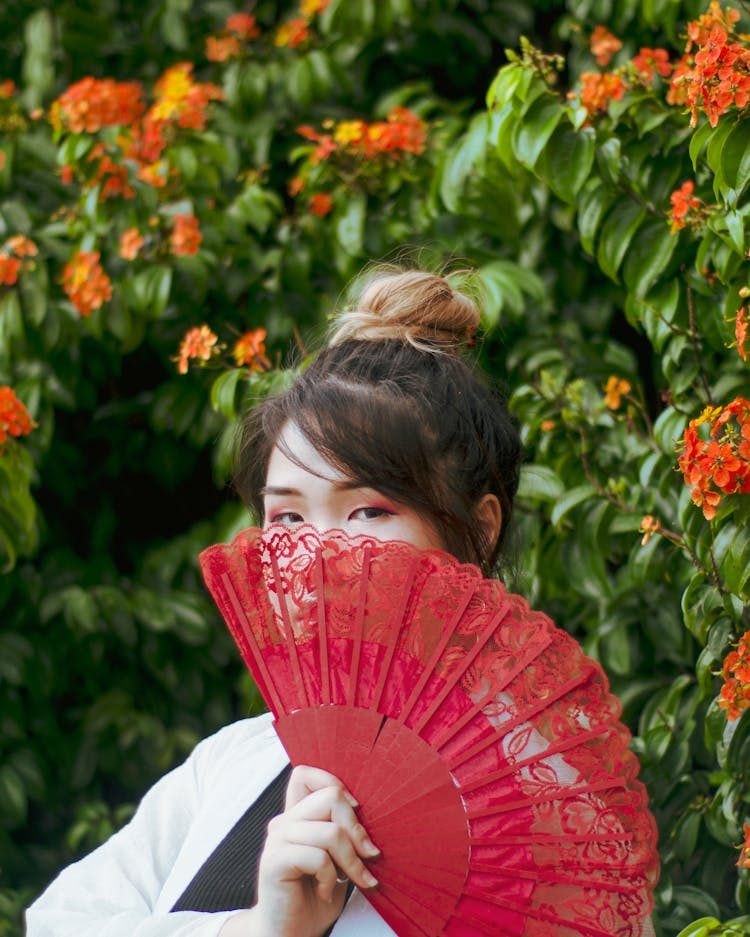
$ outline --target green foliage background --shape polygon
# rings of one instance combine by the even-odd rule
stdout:
[[[100,842],[125,820],[145,788],[206,734],[261,705],[199,580],[197,553],[248,523],[227,486],[231,434],[239,412],[287,377],[282,369],[263,375],[232,367],[177,374],[173,359],[186,329],[207,322],[226,344],[248,329],[266,328],[269,354],[277,365],[298,342],[313,343],[343,290],[370,259],[394,259],[406,247],[421,263],[467,262],[478,268],[486,288],[483,364],[507,389],[523,427],[526,463],[520,495],[518,589],[575,635],[605,666],[623,706],[660,828],[663,869],[654,918],[660,935],[749,933],[747,873],[734,868],[750,798],[750,718],[729,723],[716,702],[722,659],[749,625],[747,609],[750,550],[747,495],[726,498],[715,521],[706,522],[676,470],[675,443],[690,418],[748,391],[748,369],[736,352],[731,324],[748,281],[747,116],[726,114],[715,131],[665,103],[661,90],[630,92],[589,127],[564,92],[595,65],[587,47],[592,29],[601,22],[625,39],[622,61],[645,45],[682,53],[685,24],[705,9],[697,2],[422,0],[333,0],[305,46],[279,49],[267,38],[297,7],[260,0],[252,8],[264,33],[245,60],[208,63],[203,44],[236,9],[225,1],[23,2],[0,7],[0,77],[17,83],[22,124],[0,120],[0,240],[21,232],[40,245],[36,268],[0,291],[0,384],[12,385],[39,425],[27,438],[6,445],[0,459],[0,803],[0,935],[20,933],[20,911],[63,865]],[[97,191],[62,185],[60,166],[84,160],[95,140],[82,134],[55,138],[47,121],[26,116],[87,75],[153,83],[170,64],[193,61],[198,79],[223,84],[226,101],[213,107],[206,131],[185,132],[166,153],[181,175],[164,191],[137,184],[136,199],[99,201]],[[408,106],[431,124],[427,153],[371,187],[364,178],[326,178],[334,210],[318,219],[286,188],[306,155],[296,126],[350,118],[381,119],[394,104]],[[122,261],[115,248],[122,229],[186,212],[198,215],[204,240],[197,256]],[[63,266],[80,246],[99,250],[113,284],[113,300],[84,320],[67,301],[59,283]],[[666,214],[670,193],[689,177],[715,209],[707,228],[671,235]],[[566,61],[552,89],[529,60],[506,56],[524,37]],[[629,380],[633,390],[617,411],[605,406],[603,388],[610,375]],[[642,544],[638,527],[648,513],[675,534]]]

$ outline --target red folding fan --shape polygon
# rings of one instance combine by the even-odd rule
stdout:
[[[275,727],[292,763],[318,766],[338,776],[360,803],[359,817],[382,853],[375,870],[380,885],[365,896],[400,937],[614,937],[639,937],[657,872],[656,832],[616,700],[599,665],[584,655],[576,642],[518,596],[443,552],[314,529],[275,527],[242,531],[230,545],[212,546],[200,555],[204,578],[275,719]]]

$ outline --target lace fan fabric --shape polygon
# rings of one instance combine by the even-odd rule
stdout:
[[[586,657],[575,640],[500,584],[443,552],[332,532],[321,534],[308,526],[293,529],[277,526],[240,532],[231,544],[211,547],[200,556],[204,577],[246,663],[276,719],[276,729],[293,763],[319,766],[339,776],[360,802],[359,817],[383,853],[374,870],[381,885],[366,896],[400,937],[551,937],[640,937],[658,874],[655,826],[617,702],[598,663]]]

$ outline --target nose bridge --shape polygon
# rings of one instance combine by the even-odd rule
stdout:
[[[342,512],[335,498],[326,497],[322,495],[313,499],[307,513],[306,520],[318,530],[323,531],[335,529],[341,529],[345,527],[346,518],[342,516]]]

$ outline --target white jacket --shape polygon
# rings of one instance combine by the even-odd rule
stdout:
[[[63,870],[26,913],[27,937],[216,937],[225,921],[236,912],[169,912],[207,858],[250,806],[289,761],[267,715],[231,724],[200,743],[186,761],[156,783],[144,797],[130,823],[88,856]],[[356,889],[332,932],[332,937],[395,937],[394,933]]]

